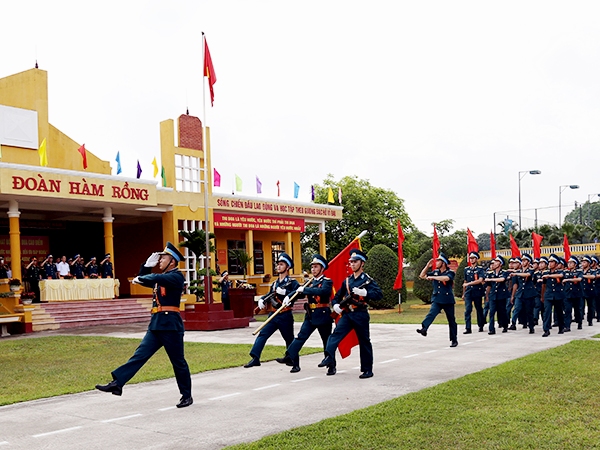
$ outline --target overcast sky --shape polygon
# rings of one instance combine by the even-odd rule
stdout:
[[[499,222],[506,210],[517,221],[519,171],[542,170],[542,175],[525,175],[521,182],[523,227],[532,226],[537,207],[539,223],[558,222],[559,185],[577,184],[581,188],[562,192],[563,215],[590,195],[600,193],[599,163],[600,135],[600,3],[596,1],[350,1],[216,1],[187,0],[158,1],[108,0],[101,2],[25,0],[1,3],[0,77],[32,68],[36,60],[49,74],[49,122],[98,156],[110,162],[116,175],[115,155],[120,151],[125,176],[134,177],[138,157],[143,167],[142,178],[152,179],[152,157],[160,161],[159,122],[186,112],[203,118],[201,32],[205,31],[217,76],[214,107],[206,107],[206,123],[211,127],[213,166],[222,174],[222,192],[231,193],[236,173],[244,180],[242,195],[256,196],[255,177],[259,176],[263,187],[261,198],[276,197],[276,181],[281,180],[282,198],[293,199],[293,182],[300,184],[300,201],[310,201],[310,185],[322,182],[329,172],[337,179],[351,174],[399,194],[414,224],[430,235],[432,222],[454,218],[457,228],[470,228],[477,234],[491,230],[495,211]]]

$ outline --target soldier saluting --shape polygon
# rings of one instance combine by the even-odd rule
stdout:
[[[299,364],[299,352],[304,344],[314,331],[318,330],[322,340],[324,349],[331,334],[332,324],[331,311],[329,305],[332,293],[333,284],[332,280],[324,276],[324,271],[328,268],[328,264],[325,258],[319,254],[314,254],[310,266],[311,273],[313,278],[309,286],[301,286],[295,291],[303,297],[307,297],[308,301],[305,304],[306,314],[299,333],[287,349],[285,357],[275,359],[279,363],[284,363],[292,366],[291,373],[299,372],[301,370]]]
[[[359,342],[361,379],[372,377],[373,355],[372,345],[370,339],[368,304],[368,300],[380,300],[383,296],[382,291],[375,281],[364,272],[364,267],[367,257],[365,253],[357,249],[351,249],[349,263],[353,274],[346,278],[337,292],[332,302],[334,311],[341,315],[334,331],[329,338],[325,351],[326,358],[317,366],[322,367],[328,366],[327,375],[335,375],[336,367],[335,352],[343,338],[353,330],[355,331]]]

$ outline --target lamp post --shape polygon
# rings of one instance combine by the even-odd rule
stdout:
[[[537,175],[541,174],[541,170],[532,170],[528,171],[520,171],[518,172],[519,176],[519,187],[518,191],[519,203],[519,230],[521,230],[521,179],[527,174]]]
[[[561,203],[561,199],[562,193],[564,190],[568,188],[573,189],[578,189],[580,185],[562,185],[560,186],[559,187],[559,228],[561,227],[562,223]]]

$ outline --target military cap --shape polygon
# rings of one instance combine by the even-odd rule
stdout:
[[[579,265],[579,259],[575,256],[572,255],[571,257],[570,255],[569,262],[571,261],[575,262],[576,265]]]
[[[468,256],[470,257],[468,258],[474,257],[478,259],[480,259],[480,256],[478,252],[474,251],[473,251],[471,252],[470,252]]]
[[[353,249],[351,250],[350,251],[350,260],[361,260],[366,262],[367,259],[367,255],[365,253],[358,249]]]
[[[582,262],[585,261],[586,261],[591,264],[592,262],[592,260],[590,256],[586,255],[582,258]]]
[[[310,263],[311,265],[314,264],[319,264],[324,268],[322,269],[327,269],[328,267],[328,265],[327,261],[322,255],[318,254],[314,254]]]
[[[169,255],[173,257],[177,262],[181,262],[184,259],[182,254],[179,251],[171,242],[167,241],[164,251],[159,253],[162,255]]]
[[[439,256],[438,256],[437,260],[440,260],[446,264],[447,267],[450,263],[449,259],[444,254],[440,252]]]
[[[600,261],[597,256],[593,255],[595,256],[591,256],[591,258],[592,262],[599,263],[600,263]]]
[[[547,262],[549,262],[547,257],[543,256],[544,257],[540,257],[539,260],[540,263],[543,262],[547,264],[549,263]]]
[[[533,258],[530,254],[526,253],[523,253],[522,255],[522,259],[526,259],[531,263],[535,262],[534,261]]]
[[[554,253],[550,255],[548,259],[549,263],[551,261],[555,261],[557,263],[562,263],[561,258],[555,254]]]
[[[110,258],[111,256],[111,254],[110,253],[106,253],[104,256],[104,258]]]
[[[229,276],[229,272],[226,270],[222,272],[221,275],[223,277],[227,276],[228,274]]]
[[[80,254],[76,254],[73,258],[73,260],[75,260],[79,258],[80,258]]]
[[[54,257],[52,256],[54,255],[50,254],[48,256],[47,254],[47,259],[52,258]]]
[[[514,262],[518,262],[516,263],[522,264],[522,260],[521,257],[516,257],[512,258],[513,263]]]
[[[506,261],[505,262],[505,258],[500,255],[497,255],[495,259],[493,260],[500,262],[502,266],[503,265],[504,265]]]
[[[294,266],[292,258],[286,253],[284,252],[280,254],[277,260],[277,262],[282,262],[286,263],[289,269],[293,269]]]

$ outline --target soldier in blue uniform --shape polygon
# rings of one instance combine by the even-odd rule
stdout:
[[[78,253],[77,255],[75,255],[71,264],[71,273],[74,278],[79,279],[83,279],[84,277],[84,268],[81,257]]]
[[[464,271],[463,294],[463,299],[465,303],[465,330],[463,334],[469,334],[472,332],[471,327],[471,317],[473,306],[475,307],[479,332],[483,332],[485,321],[482,304],[482,300],[484,296],[484,288],[485,272],[483,268],[478,265],[480,256],[478,252],[470,252],[469,257],[470,266],[465,267]]]
[[[113,381],[105,385],[96,385],[96,389],[121,396],[123,386],[130,380],[155,352],[164,347],[173,367],[177,383],[182,397],[176,406],[180,408],[190,406],[193,402],[191,391],[191,378],[189,368],[184,356],[184,327],[180,312],[180,305],[185,279],[177,265],[184,259],[182,255],[173,244],[168,241],[164,251],[153,253],[142,266],[138,276],[133,279],[132,283],[154,288],[152,315],[148,330],[142,341],[129,361],[112,372]],[[157,266],[162,273],[151,273],[153,267]]]
[[[534,282],[534,271],[530,265],[533,261],[532,256],[526,253],[522,255],[522,268],[513,272],[510,276],[516,281],[517,291],[514,298],[518,299],[513,310],[512,323],[509,329],[516,330],[516,321],[523,310],[525,319],[524,328],[529,328],[529,334],[535,334],[533,313],[537,291]]]
[[[582,270],[582,287],[583,303],[587,305],[587,313],[586,318],[589,326],[593,326],[593,321],[595,310],[595,286],[596,272],[590,267],[593,261],[590,256],[584,256],[581,262]],[[582,307],[582,319],[584,314],[584,307]]]
[[[564,294],[562,281],[564,277],[563,271],[556,268],[561,261],[561,258],[552,253],[548,259],[548,266],[549,270],[542,275],[543,282],[542,293],[542,301],[544,304],[544,319],[543,326],[544,332],[543,337],[549,336],[552,325],[553,309],[556,313],[558,329],[558,334],[564,334],[564,317],[563,312],[564,298]]]
[[[516,257],[511,257],[509,260],[507,273],[509,277],[506,282],[509,295],[506,306],[508,322],[510,322],[512,311],[514,304],[514,297],[517,291],[517,286],[516,279],[511,278],[510,275],[521,268],[521,259]]]
[[[4,279],[8,278],[8,273],[10,269],[8,265],[5,264],[5,261],[3,256],[0,256],[0,279]]]
[[[492,335],[496,334],[495,327],[495,314],[498,313],[498,326],[503,329],[503,333],[508,331],[508,318],[506,306],[507,300],[510,296],[506,281],[509,275],[508,271],[502,270],[505,261],[502,256],[497,256],[491,263],[491,270],[486,273],[486,282],[488,283],[487,292],[490,305],[489,314],[489,329],[488,334]]]
[[[436,268],[430,272],[428,269],[432,267],[434,260],[430,259],[419,275],[419,278],[429,280],[433,282],[432,304],[429,311],[422,323],[421,328],[416,330],[420,335],[427,336],[427,330],[439,313],[443,310],[447,317],[449,328],[449,334],[451,343],[450,347],[454,347],[458,346],[457,335],[457,324],[455,318],[455,300],[453,290],[453,281],[456,274],[449,269],[449,261],[442,252],[435,262]]]
[[[333,332],[329,338],[325,350],[326,358],[317,365],[321,367],[328,367],[327,375],[336,375],[336,364],[335,353],[341,341],[354,329],[359,342],[361,374],[359,378],[364,379],[372,377],[373,355],[369,326],[370,318],[368,311],[368,300],[378,300],[382,298],[383,294],[379,286],[369,275],[364,272],[364,265],[367,259],[367,255],[359,249],[351,249],[349,263],[353,273],[345,279],[341,286],[337,291],[332,301],[334,311],[341,316]]]
[[[90,278],[97,278],[98,276],[98,266],[96,262],[96,257],[94,256],[92,257],[91,257],[89,262],[85,265],[85,269],[86,275]]]
[[[593,318],[595,317],[597,322],[600,322],[600,259],[596,256],[591,256],[592,264],[592,270],[596,276],[594,281],[595,293],[595,298],[593,303],[593,307],[592,318],[588,323],[591,327],[593,323]]]
[[[39,282],[41,278],[41,272],[40,268],[38,264],[38,259],[35,257],[31,257],[29,263],[26,267],[26,278],[29,283],[30,289],[35,294],[35,298],[33,299],[33,303],[40,303],[41,299],[40,293]]]
[[[111,260],[111,256],[110,253],[106,253],[108,254],[105,254],[104,259],[100,264],[100,269],[101,277],[104,278],[114,278],[113,267]]]
[[[323,343],[323,349],[325,350],[329,336],[331,335],[332,325],[331,310],[329,304],[331,299],[333,286],[332,280],[324,276],[324,271],[328,268],[328,264],[325,258],[318,254],[314,254],[310,266],[311,273],[313,277],[308,286],[301,286],[297,288],[296,293],[298,293],[300,298],[306,297],[307,301],[304,306],[306,312],[304,320],[299,333],[287,349],[285,357],[276,359],[277,362],[287,364],[292,366],[291,373],[295,373],[300,371],[299,360],[299,352],[307,340],[315,330],[318,330]]]
[[[290,297],[296,290],[299,286],[298,282],[289,276],[289,271],[294,267],[292,258],[287,253],[281,253],[277,261],[276,269],[279,277],[273,282],[268,293],[259,300],[259,309],[264,309],[270,306],[265,303],[265,299],[269,300],[273,310],[270,315],[277,309],[283,306],[281,312],[276,316],[260,331],[250,352],[251,360],[243,367],[248,368],[256,366],[260,366],[260,356],[269,337],[279,330],[288,348],[294,339],[294,322]]]
[[[582,306],[582,292],[581,283],[583,280],[582,275],[582,271],[578,269],[579,261],[576,256],[571,256],[567,263],[567,269],[564,273],[564,277],[563,281],[565,296],[564,311],[565,315],[564,322],[565,320],[564,332],[571,332],[571,322],[574,320],[577,324],[578,329],[582,329],[582,316],[581,312]]]
[[[534,285],[537,293],[535,298],[533,315],[534,325],[538,326],[539,322],[540,313],[543,317],[543,305],[541,301],[542,278],[541,280],[542,273],[547,267],[547,260],[544,256],[538,259],[534,259],[532,266],[534,271],[533,278]]]
[[[43,278],[50,279],[58,279],[58,271],[56,266],[53,260],[53,255],[50,254],[41,264],[41,269],[43,273]]]

